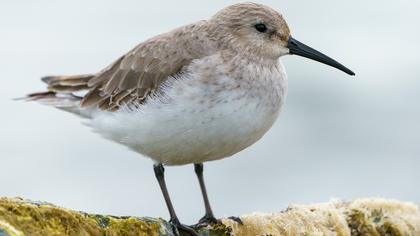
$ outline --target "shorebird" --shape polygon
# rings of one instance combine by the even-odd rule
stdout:
[[[187,25],[149,39],[141,43],[101,71],[91,74],[67,76],[49,76],[41,79],[48,85],[47,91],[27,95],[26,99],[55,107],[78,115],[86,119],[89,126],[103,137],[126,146],[154,161],[153,168],[165,200],[175,232],[184,231],[193,235],[197,235],[193,228],[180,223],[169,196],[164,177],[164,166],[193,164],[204,200],[205,214],[198,223],[202,225],[219,222],[213,214],[208,198],[203,176],[203,163],[229,157],[258,141],[270,128],[275,121],[283,105],[287,90],[287,80],[285,70],[278,58],[287,55],[297,55],[312,59],[339,69],[350,75],[354,73],[336,61],[296,40],[291,36],[289,28],[282,15],[269,7],[254,3],[240,3],[224,8],[209,19]]]

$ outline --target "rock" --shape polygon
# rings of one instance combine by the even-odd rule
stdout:
[[[200,235],[218,236],[225,235],[325,235],[347,236],[354,235],[369,235],[373,236],[380,235],[394,236],[405,235],[420,235],[420,212],[418,206],[411,203],[406,203],[392,200],[376,199],[361,199],[347,202],[334,200],[328,203],[309,205],[294,205],[281,212],[275,213],[257,213],[241,216],[242,225],[235,221],[228,219],[222,219],[223,224],[214,225],[197,229]],[[18,198],[0,198],[0,236],[41,235],[107,235],[111,236],[122,235],[153,235],[173,236],[171,224],[160,218],[138,217],[121,217],[91,214],[61,208],[48,203],[25,200]]]

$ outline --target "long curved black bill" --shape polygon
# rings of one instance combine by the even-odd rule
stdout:
[[[295,39],[290,36],[289,38],[287,47],[289,48],[290,54],[295,55],[297,55],[311,59],[336,68],[350,75],[354,76],[356,74],[355,73],[338,62],[333,59],[314,49],[302,43]]]

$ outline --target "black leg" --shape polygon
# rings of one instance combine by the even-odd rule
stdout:
[[[199,164],[194,164],[195,173],[196,173],[200,186],[204,202],[205,208],[205,216],[200,219],[198,224],[196,225],[198,226],[202,225],[215,224],[221,223],[221,221],[215,218],[211,208],[206,189],[203,176],[203,164],[201,163],[197,163]]]
[[[164,177],[164,169],[163,165],[159,163],[154,165],[154,171],[159,184],[163,195],[170,215],[170,219],[169,222],[173,224],[175,228],[174,227],[174,231],[175,235],[179,235],[179,231],[183,231],[190,234],[194,236],[198,236],[194,229],[180,223],[173,206],[167,189]]]

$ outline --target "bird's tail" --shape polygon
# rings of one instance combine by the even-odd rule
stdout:
[[[82,111],[80,104],[82,97],[77,95],[78,92],[82,92],[88,90],[88,81],[95,76],[93,75],[78,75],[74,76],[48,76],[41,79],[47,84],[47,91],[43,92],[38,92],[29,94],[22,98],[20,98],[17,100],[35,101],[45,105],[51,106],[74,113],[79,115],[86,116]]]

